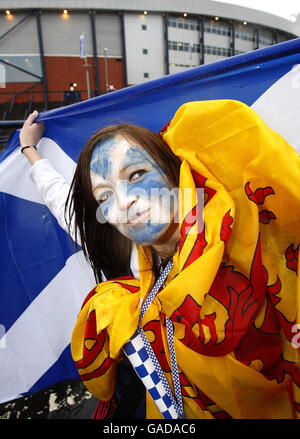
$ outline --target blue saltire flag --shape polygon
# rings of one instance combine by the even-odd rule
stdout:
[[[79,378],[70,354],[70,337],[83,299],[95,283],[94,277],[80,250],[75,251],[73,242],[41,200],[35,186],[28,176],[30,165],[19,149],[19,131],[15,131],[0,158],[0,250],[0,403],[4,402],[45,389],[60,381]],[[157,132],[172,118],[178,107],[189,101],[219,99],[234,99],[242,101],[256,110],[270,127],[277,131],[300,153],[299,123],[300,119],[300,38],[291,41],[188,70],[124,89],[80,103],[42,113],[37,120],[45,122],[45,131],[39,149],[43,157],[50,159],[60,173],[70,182],[78,156],[84,144],[95,131],[108,124],[124,122],[141,125]]]

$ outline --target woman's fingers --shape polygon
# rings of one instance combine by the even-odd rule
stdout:
[[[32,145],[36,145],[39,141],[44,131],[45,127],[43,122],[39,122],[35,123],[35,121],[38,115],[38,111],[34,111],[34,112],[30,114],[24,123],[19,136],[20,140],[20,144],[21,146]]]
[[[28,117],[24,123],[24,126],[29,126],[33,124],[38,115],[38,113],[36,110],[32,112]]]

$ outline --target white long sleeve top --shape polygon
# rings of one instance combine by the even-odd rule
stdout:
[[[69,233],[67,224],[69,220],[68,215],[65,219],[65,206],[70,187],[64,178],[54,167],[48,159],[37,160],[31,167],[29,174],[31,179],[35,184],[42,201],[46,205],[57,220],[60,226],[68,233]],[[133,243],[131,255],[130,267],[135,277],[139,278],[137,250],[135,245]],[[70,227],[70,236],[74,241],[75,233],[75,229],[71,222]]]

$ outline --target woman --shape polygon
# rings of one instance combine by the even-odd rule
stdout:
[[[71,187],[72,198],[66,202],[70,207],[70,218],[74,217],[80,240],[84,244],[83,249],[90,261],[97,278],[101,280],[101,270],[105,271],[109,278],[119,276],[122,272],[127,273],[131,246],[131,241],[144,245],[150,245],[164,257],[172,256],[179,237],[178,227],[174,224],[170,224],[174,211],[174,196],[169,200],[172,187],[178,187],[180,162],[160,137],[150,131],[140,127],[123,124],[104,128],[91,138],[81,153]],[[162,222],[148,219],[156,213],[160,213]],[[153,193],[158,191],[158,197]]]
[[[29,176],[34,183],[40,196],[42,201],[46,205],[57,220],[60,226],[75,240],[75,230],[68,217],[65,213],[68,196],[70,190],[70,186],[65,179],[55,168],[55,164],[53,165],[50,160],[42,157],[37,146],[41,138],[44,131],[44,123],[40,122],[36,123],[35,121],[38,115],[38,111],[33,111],[24,123],[20,133],[20,146],[23,154],[27,159],[31,165],[29,173]],[[132,245],[130,261],[128,261],[128,274],[134,274],[135,277],[139,277],[136,247]],[[101,272],[102,279],[106,278],[107,273]],[[82,245],[78,236],[77,244]]]
[[[88,295],[82,307],[72,336],[72,355],[81,376],[88,389],[102,401],[109,401],[104,407],[112,407],[118,366],[128,354],[127,345],[137,332],[145,334],[153,350],[178,404],[182,400],[182,414],[188,418],[284,418],[299,417],[300,380],[298,365],[298,344],[295,336],[298,320],[297,276],[299,240],[299,157],[280,136],[268,128],[256,114],[245,105],[235,101],[190,102],[181,107],[158,139],[145,131],[122,131],[123,127],[108,128],[95,135],[82,151],[72,185],[70,199],[74,207],[74,218],[84,250],[100,280],[102,267],[110,271],[110,276],[119,278],[100,283]],[[139,258],[140,280],[120,276],[128,256],[129,238],[137,243]],[[152,186],[170,191],[178,184],[182,197],[169,204],[162,196],[157,200],[145,196]],[[151,394],[146,392],[146,418],[163,418]],[[158,205],[171,220],[151,220],[152,211],[158,210]],[[151,302],[147,300],[163,270],[165,276]],[[177,389],[173,384],[175,375],[179,377],[179,398]],[[201,208],[201,189],[204,195],[203,224]],[[170,321],[173,340],[169,340]],[[146,303],[148,307],[144,313],[140,312]],[[177,359],[174,364],[173,347]]]

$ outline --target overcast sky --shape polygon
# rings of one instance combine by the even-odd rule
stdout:
[[[221,2],[234,4],[251,8],[256,9],[274,14],[293,21],[295,20],[292,14],[300,13],[300,0],[283,0],[285,1],[279,0],[216,0]]]

